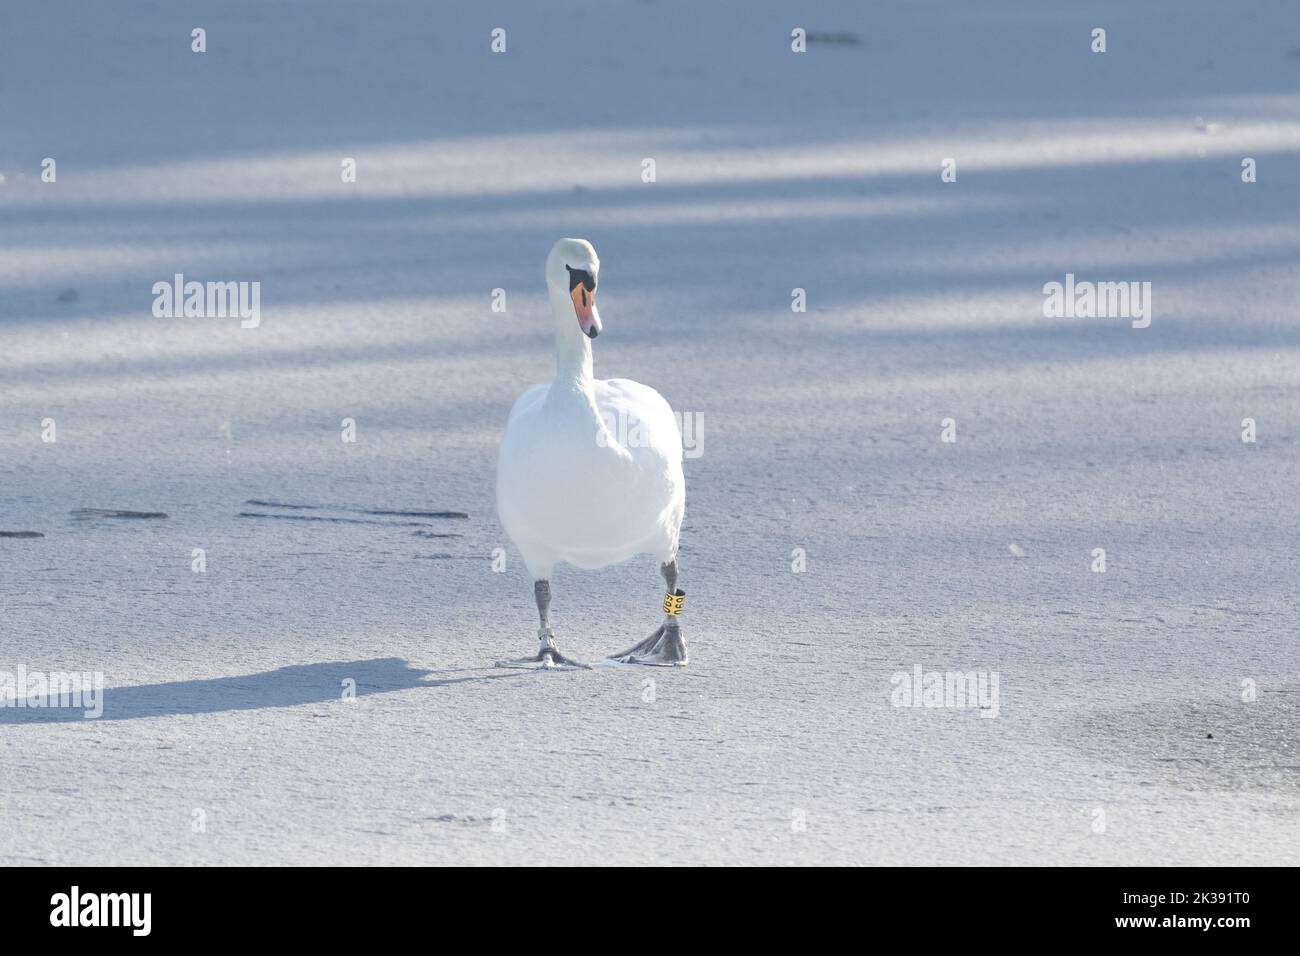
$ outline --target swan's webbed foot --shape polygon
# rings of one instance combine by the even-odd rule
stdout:
[[[682,636],[680,626],[673,620],[660,625],[650,636],[633,647],[619,654],[612,655],[610,659],[623,663],[656,666],[685,666],[688,662],[688,653],[686,643]]]
[[[548,628],[539,632],[540,648],[535,656],[498,662],[497,666],[521,669],[590,669],[589,665],[570,659],[559,652],[554,642],[554,635]]]

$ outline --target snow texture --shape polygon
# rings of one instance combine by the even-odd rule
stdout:
[[[1230,864],[1294,862],[1300,849],[1296,560],[1300,385],[1300,8],[1293,0],[1104,2],[512,3],[50,2],[0,8],[0,531],[43,534],[0,537],[0,669],[103,671],[104,714],[0,707],[0,862],[7,864],[563,863]],[[691,666],[542,673],[498,670],[492,663],[536,650],[532,586],[493,513],[496,450],[510,403],[553,370],[542,263],[559,236],[589,237],[602,259],[597,375],[642,380],[703,424],[702,456],[689,459],[681,562]],[[644,638],[662,617],[660,573],[651,557],[597,572],[557,571],[551,617],[565,652],[592,661]],[[1042,285],[1065,277],[1153,283],[1153,320],[1044,318]],[[260,281],[262,320],[154,318],[152,285],[178,273],[197,281]],[[997,672],[1000,712],[892,706],[892,675],[923,670]],[[1093,27],[1107,29],[1107,52],[1091,52]],[[793,28],[808,30],[807,53],[791,51]]]

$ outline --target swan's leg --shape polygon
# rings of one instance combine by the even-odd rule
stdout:
[[[548,579],[535,580],[534,589],[539,618],[539,651],[534,657],[502,662],[500,666],[548,667],[565,666],[585,669],[589,666],[565,657],[559,652],[554,643],[554,634],[549,623],[549,608],[551,593]]]
[[[539,638],[544,646],[553,635],[549,623],[549,606],[551,598],[549,579],[541,579],[534,582],[535,598],[539,616]]]
[[[687,646],[681,632],[678,613],[666,613],[664,622],[647,638],[633,647],[619,654],[613,655],[612,659],[625,663],[661,666],[685,666],[688,662]],[[677,588],[678,566],[676,556],[661,565],[661,572],[667,586],[667,594],[680,600],[685,594]]]

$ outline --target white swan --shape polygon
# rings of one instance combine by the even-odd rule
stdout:
[[[670,666],[687,664],[687,651],[678,620],[685,593],[677,589],[677,553],[685,500],[681,435],[669,403],[653,389],[628,379],[594,379],[591,342],[603,328],[595,303],[600,261],[587,240],[560,239],[553,247],[545,265],[550,305],[556,324],[557,373],[553,384],[532,386],[517,400],[510,413],[500,451],[497,474],[497,504],[501,523],[519,550],[532,577],[540,622],[538,655],[511,663],[529,666],[581,666],[558,652],[548,618],[553,566],[562,561],[583,569],[601,568],[646,552],[658,558],[668,591],[664,601],[665,621],[650,637],[614,658],[623,662]]]

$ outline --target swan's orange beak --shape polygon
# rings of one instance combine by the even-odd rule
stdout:
[[[589,291],[583,283],[579,282],[572,290],[571,295],[576,315],[582,332],[590,338],[594,339],[602,329],[602,325],[595,303],[595,289]]]

